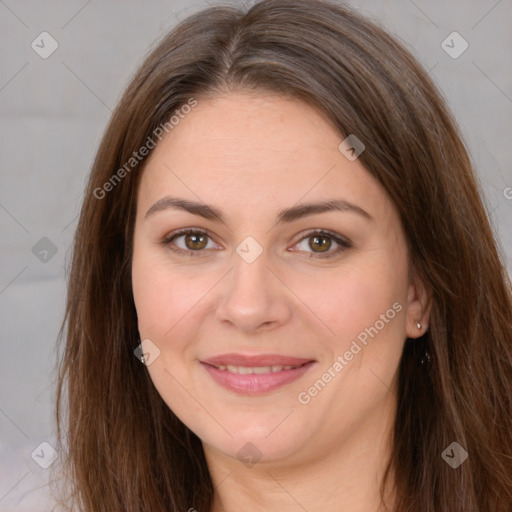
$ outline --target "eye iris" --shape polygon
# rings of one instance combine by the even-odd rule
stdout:
[[[318,252],[324,252],[330,249],[332,242],[329,238],[321,235],[315,235],[310,237],[310,240],[309,244],[312,249]]]
[[[203,234],[194,233],[185,235],[185,243],[188,249],[194,250],[203,249],[207,244],[207,236]]]

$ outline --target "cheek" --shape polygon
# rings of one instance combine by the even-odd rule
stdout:
[[[340,417],[347,429],[354,427],[386,399],[399,363],[405,337],[405,303],[406,291],[399,260],[395,260],[396,266],[385,257],[371,263],[367,262],[340,269],[336,276],[317,280],[316,286],[305,285],[302,293],[310,292],[305,302],[309,302],[322,322],[328,326],[327,335],[317,338],[323,345],[323,357],[316,373],[303,385],[301,399],[309,402],[306,410],[314,417],[321,418],[334,429],[340,424]],[[352,411],[350,418],[345,417],[348,410]]]
[[[397,340],[401,339],[403,329],[401,319],[405,309],[406,283],[404,276],[407,272],[406,262],[400,254],[393,254],[393,258],[386,255],[374,253],[370,258],[356,259],[332,271],[308,276],[304,275],[299,279],[294,279],[294,290],[306,307],[304,310],[309,316],[308,309],[314,313],[314,321],[322,333],[319,338],[331,353],[346,350],[353,339],[378,322],[379,331],[385,332]],[[386,323],[382,324],[381,315],[385,316]]]
[[[138,252],[134,252],[132,267],[132,286],[138,321],[139,332],[141,339],[151,339],[159,349],[158,355],[147,369],[154,386],[163,400],[179,419],[195,432],[202,435],[213,430],[209,416],[205,415],[200,391],[194,389],[194,366],[188,363],[193,362],[195,354],[193,341],[197,333],[197,327],[200,323],[198,316],[202,314],[202,304],[201,299],[212,285],[207,276],[181,271],[177,268],[170,268],[168,263],[141,248]],[[221,436],[223,432],[218,432],[216,436]]]
[[[155,364],[148,367],[151,374],[158,369],[166,369],[176,375],[182,382],[190,377],[184,375],[191,370],[189,366],[197,357],[197,343],[200,329],[211,310],[210,296],[209,292],[219,278],[214,272],[206,272],[178,266],[170,264],[166,255],[155,255],[153,251],[141,249],[138,254],[134,252],[132,268],[132,283],[134,299],[137,315],[139,333],[141,340],[150,339],[160,350],[160,355]],[[164,380],[168,381],[170,377],[163,375]]]
[[[199,283],[183,277],[182,273],[168,269],[168,263],[162,258],[156,258],[142,248],[134,252],[132,267],[132,284],[134,300],[138,319],[139,330],[141,337],[162,341],[166,335],[185,315],[192,306],[201,287]]]

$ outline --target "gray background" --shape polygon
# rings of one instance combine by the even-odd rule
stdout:
[[[54,443],[53,409],[55,342],[63,315],[66,268],[87,174],[109,116],[128,81],[155,39],[193,12],[207,6],[205,2],[168,1],[30,1],[0,0],[0,122],[1,160],[0,216],[2,259],[0,270],[0,304],[3,341],[0,363],[0,511],[49,510],[47,482],[50,470],[37,465],[30,455],[42,441]],[[443,92],[458,121],[478,172],[486,205],[509,272],[512,267],[512,232],[509,221],[512,209],[511,134],[512,86],[510,50],[512,46],[512,0],[416,0],[376,1],[351,0],[350,4],[377,20],[405,42],[406,46],[418,57]],[[469,43],[468,49],[457,58],[450,57],[440,44],[455,30]],[[58,42],[58,49],[44,60],[30,46],[44,30]],[[48,237],[57,252],[45,254],[40,250],[42,237]],[[447,41],[456,50],[462,47],[456,42]]]

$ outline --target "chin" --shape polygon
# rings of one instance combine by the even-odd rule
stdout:
[[[292,413],[287,418],[287,413],[276,419],[275,414],[267,415],[267,419],[263,419],[258,412],[243,414],[237,422],[233,417],[228,421],[222,422],[223,426],[231,433],[233,438],[221,428],[211,428],[193,430],[204,443],[215,450],[235,459],[247,465],[256,463],[275,462],[296,458],[302,452],[309,437],[305,425],[297,423],[297,418],[292,419],[297,413]]]

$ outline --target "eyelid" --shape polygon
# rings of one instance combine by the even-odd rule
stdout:
[[[309,258],[324,258],[333,257],[352,247],[352,243],[347,239],[336,233],[326,229],[316,228],[301,235],[299,239],[294,242],[293,246],[314,235],[327,236],[340,246],[334,250],[330,250],[323,253],[319,252],[307,252]],[[170,246],[175,239],[188,234],[198,234],[205,235],[217,244],[214,237],[208,230],[201,228],[183,228],[165,236],[161,242],[162,246],[166,247]],[[184,254],[191,256],[199,256],[206,251],[204,249],[195,251],[193,250],[185,250],[175,246],[171,250],[177,253]],[[301,251],[291,250],[294,252],[303,252]]]
[[[325,258],[334,257],[342,253],[346,250],[352,247],[352,243],[347,239],[341,235],[338,234],[327,229],[315,228],[300,236],[300,238],[293,244],[295,245],[312,236],[315,235],[325,236],[333,240],[340,247],[324,252],[307,252],[307,258]],[[297,250],[296,252],[302,252]]]
[[[205,235],[218,245],[213,236],[208,230],[201,228],[183,228],[175,231],[165,236],[160,243],[164,247],[168,247],[172,245],[175,239],[188,234],[196,234]],[[195,251],[191,250],[185,250],[175,246],[170,249],[174,252],[181,254],[185,254],[191,256],[200,256],[200,253],[206,251],[204,249]]]

